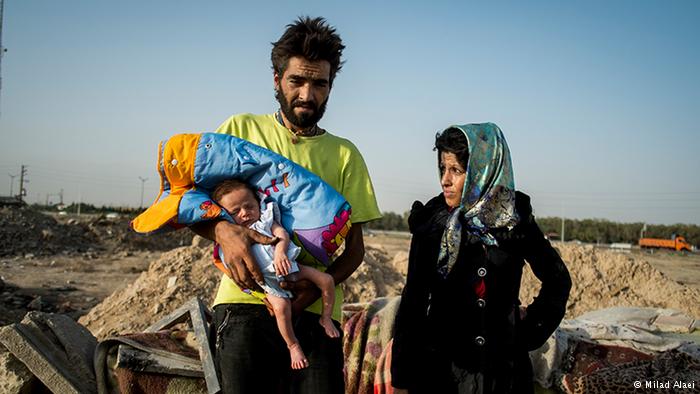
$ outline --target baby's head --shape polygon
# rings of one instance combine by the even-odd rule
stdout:
[[[260,203],[254,190],[247,183],[234,179],[222,181],[212,192],[211,197],[219,206],[226,210],[236,223],[245,227],[249,226],[260,219]]]

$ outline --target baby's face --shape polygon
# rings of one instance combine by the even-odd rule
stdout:
[[[221,207],[227,211],[237,224],[247,227],[260,219],[260,209],[259,204],[252,192],[247,188],[238,188],[224,195],[218,203]]]

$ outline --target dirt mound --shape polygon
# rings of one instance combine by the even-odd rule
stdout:
[[[592,246],[582,246],[565,244],[558,249],[570,272],[573,284],[567,308],[566,318],[573,318],[588,311],[616,306],[626,306],[667,308],[679,310],[696,317],[700,317],[700,290],[680,284],[670,279],[642,258],[620,253],[598,249]],[[531,271],[528,266],[524,273],[521,286],[521,301],[525,304],[530,303],[539,290],[539,282]]]
[[[76,218],[60,217],[58,220],[51,216],[34,210],[28,207],[16,208],[0,208],[0,257],[29,255],[44,256],[60,254],[91,253],[95,251],[104,251],[113,252],[146,250],[163,251],[191,244],[193,235],[190,231],[184,230],[168,233],[149,235],[137,234],[129,228],[130,217],[122,217],[111,219],[104,216],[84,215]]]
[[[368,302],[378,297],[387,296],[400,295],[405,283],[405,274],[407,267],[407,258],[408,254],[405,252],[399,252],[394,256],[390,256],[382,246],[378,244],[367,244],[365,247],[365,256],[363,262],[348,280],[342,283],[346,303],[364,302]]]
[[[77,226],[58,223],[55,219],[27,207],[15,208],[6,207],[0,209],[0,257],[30,254],[35,255],[51,255],[59,253],[69,253],[84,252],[98,248],[99,242],[96,236],[89,231],[83,226]]]
[[[142,273],[137,280],[124,289],[115,292],[79,319],[80,323],[87,327],[99,340],[115,334],[141,331],[183,304],[192,297],[197,296],[204,300],[206,304],[211,304],[220,280],[220,272],[213,265],[211,260],[212,250],[210,245],[202,247],[196,246],[178,248],[162,254],[160,258],[150,264],[148,271]],[[344,283],[347,302],[367,301],[388,294],[400,294],[403,287],[404,277],[393,265],[392,261],[380,246],[367,246],[366,250],[365,261],[350,279]]]
[[[148,270],[142,273],[138,279],[124,289],[115,292],[79,319],[79,323],[85,326],[99,339],[114,335],[141,331],[165,316],[193,297],[198,296],[207,304],[211,304],[220,280],[220,272],[213,266],[211,258],[211,247],[188,246],[175,249],[165,253],[157,260],[151,263]]]
[[[700,290],[684,285],[672,280],[655,268],[643,258],[586,246],[565,244],[557,247],[571,274],[573,285],[567,307],[566,318],[572,318],[588,311],[615,306],[627,306],[669,308],[679,310],[700,318]],[[382,246],[369,244],[366,252],[365,261],[345,283],[346,302],[365,302],[380,296],[389,296],[400,295],[405,282],[408,254],[402,250],[392,256],[385,254]],[[540,288],[540,284],[526,263],[521,285],[520,299],[525,304],[531,303]]]
[[[158,260],[151,263],[149,269],[125,289],[115,292],[78,321],[84,325],[99,339],[112,335],[142,330],[175,309],[194,296],[199,296],[207,303],[211,303],[220,279],[219,271],[214,268],[211,262],[211,247],[190,246],[179,248],[163,254]],[[573,286],[567,310],[567,318],[572,318],[584,312],[614,306],[656,307],[677,309],[693,316],[700,316],[700,290],[683,285],[671,280],[643,259],[598,249],[589,246],[563,245],[558,248],[572,276]],[[346,303],[365,302],[378,297],[400,295],[404,285],[408,254],[405,250],[390,254],[381,244],[367,244],[364,262],[352,276],[343,283]],[[521,284],[521,299],[525,304],[530,303],[539,289],[539,282],[527,267]]]

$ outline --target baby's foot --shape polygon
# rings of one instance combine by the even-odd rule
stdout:
[[[291,361],[291,365],[292,369],[302,369],[308,367],[309,363],[299,343],[297,342],[292,345],[288,347],[290,354]]]
[[[338,331],[330,318],[326,318],[322,317],[318,320],[321,325],[325,330],[325,332],[329,337],[334,338],[338,338],[340,335],[339,331]]]

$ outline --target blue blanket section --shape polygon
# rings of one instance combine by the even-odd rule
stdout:
[[[298,244],[317,260],[328,266],[330,257],[343,241],[350,226],[350,207],[344,197],[319,177],[304,168],[280,155],[244,140],[228,135],[213,133],[202,133],[194,161],[194,187],[185,193],[178,207],[178,215],[175,221],[178,225],[188,225],[216,218],[224,218],[232,222],[232,218],[212,201],[208,194],[223,180],[235,178],[255,186],[265,201],[272,200],[279,206],[281,215],[281,224]],[[160,199],[164,198],[168,193],[168,188],[163,193]]]

